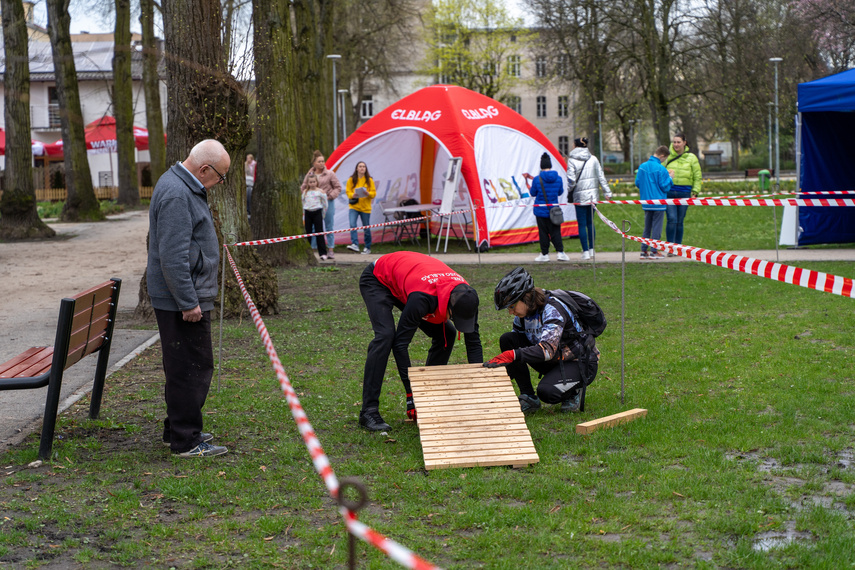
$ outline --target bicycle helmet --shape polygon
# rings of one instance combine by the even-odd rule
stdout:
[[[497,310],[501,310],[506,309],[521,299],[523,295],[534,288],[534,281],[530,274],[522,267],[517,267],[501,279],[497,285],[494,292],[494,301]]]

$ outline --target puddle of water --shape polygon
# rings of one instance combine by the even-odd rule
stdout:
[[[598,534],[590,535],[591,538],[605,542],[621,542],[621,535],[612,533],[607,533],[600,535]]]
[[[753,550],[757,551],[764,552],[777,548],[782,548],[797,541],[809,541],[813,539],[813,535],[808,532],[804,532],[795,530],[795,521],[787,521],[784,530],[769,531],[757,534],[754,539]]]

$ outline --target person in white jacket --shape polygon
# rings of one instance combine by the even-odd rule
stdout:
[[[582,260],[588,260],[594,255],[594,243],[595,233],[593,221],[593,204],[599,200],[598,191],[602,187],[606,199],[611,199],[612,195],[600,163],[596,157],[592,155],[588,149],[588,139],[584,137],[574,139],[574,149],[570,152],[567,162],[567,174],[568,196],[572,193],[582,248]]]

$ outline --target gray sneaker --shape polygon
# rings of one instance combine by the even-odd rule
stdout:
[[[530,414],[535,412],[541,408],[541,402],[537,396],[531,396],[526,394],[522,394],[518,397],[520,402],[521,407],[521,411],[525,414]]]
[[[347,246],[347,249],[356,253],[360,253],[360,250],[358,245],[354,244],[351,244]]]
[[[199,457],[210,457],[222,455],[227,453],[227,448],[223,446],[217,446],[206,442],[203,442],[190,450],[185,452],[177,453],[177,456],[186,458]]]
[[[577,391],[575,395],[569,399],[562,402],[560,408],[560,412],[564,413],[577,412],[580,410],[581,400],[581,391]]]

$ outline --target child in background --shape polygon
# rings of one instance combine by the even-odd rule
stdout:
[[[646,162],[639,166],[635,181],[635,185],[639,188],[641,200],[657,200],[666,199],[668,191],[672,188],[672,180],[668,170],[661,164],[669,155],[669,148],[661,145]],[[662,227],[666,208],[665,204],[643,204],[645,223],[642,237],[661,240]],[[640,258],[644,260],[651,259],[661,259],[665,257],[662,253],[651,247],[648,253],[648,244],[642,244]]]
[[[306,185],[302,192],[302,203],[304,211],[305,234],[319,233],[324,231],[323,221],[328,205],[328,201],[326,193],[319,186],[319,182],[317,176],[314,172],[308,172],[306,179]],[[321,260],[328,260],[326,243],[322,236],[316,240],[318,252]],[[312,238],[307,238],[310,242]]]

